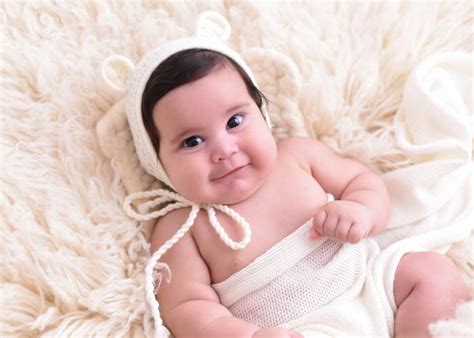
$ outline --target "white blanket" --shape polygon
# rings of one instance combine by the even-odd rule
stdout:
[[[218,11],[228,19],[232,27],[231,45],[244,55],[269,99],[275,136],[308,135],[320,139],[340,154],[357,158],[385,176],[395,203],[393,223],[399,224],[378,240],[384,246],[409,234],[412,224],[422,235],[421,219],[433,230],[437,219],[444,219],[456,232],[471,200],[465,163],[471,161],[467,143],[441,141],[440,134],[414,136],[413,132],[432,122],[426,131],[432,132],[442,125],[455,127],[453,134],[443,128],[442,135],[459,136],[464,129],[454,122],[447,124],[416,115],[420,122],[412,121],[409,127],[396,127],[393,122],[396,113],[403,124],[411,118],[401,103],[407,77],[417,64],[438,52],[449,51],[472,52],[472,4],[468,1],[356,2],[296,1],[151,1],[79,0],[69,2],[5,1],[0,4],[1,77],[0,114],[0,253],[2,264],[0,271],[0,337],[143,337],[152,335],[153,327],[144,296],[144,267],[148,259],[148,227],[140,227],[125,215],[121,205],[127,193],[147,189],[156,184],[138,165],[119,96],[106,90],[98,74],[102,60],[113,54],[123,54],[135,61],[163,41],[192,34],[196,16],[205,9]],[[472,334],[472,306],[461,307],[454,322],[438,323],[436,336]],[[454,245],[447,253],[463,271],[466,281],[473,285],[472,242],[464,241]],[[438,237],[437,249],[445,246],[445,229]],[[389,174],[399,168],[406,168],[406,174]],[[431,243],[420,236],[420,242],[420,248]],[[447,94],[459,90],[445,84]],[[437,171],[423,169],[438,163]],[[432,178],[416,173],[418,169],[430,174]],[[428,146],[436,153],[422,153]],[[466,104],[472,117],[472,102]],[[395,140],[395,130],[402,138]]]
[[[445,53],[431,56],[423,62],[411,73],[404,90],[402,105],[396,116],[395,131],[397,142],[411,163],[407,167],[384,174],[383,178],[389,190],[393,205],[389,227],[393,229],[378,236],[379,243],[384,247],[393,242],[408,237],[415,237],[403,242],[403,245],[409,245],[420,250],[437,250],[443,253],[453,243],[467,238],[474,228],[473,144],[474,117],[473,108],[473,81],[472,54],[452,53]]]

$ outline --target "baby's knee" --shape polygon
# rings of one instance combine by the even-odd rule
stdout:
[[[449,303],[468,298],[468,291],[459,270],[456,266],[447,256],[433,252],[421,252],[417,253],[412,253],[406,256],[404,271],[413,282],[413,286],[422,292],[430,294],[437,298],[441,302],[445,302]]]
[[[446,256],[431,252],[421,252],[406,254],[400,262],[395,279],[395,296],[398,308],[396,318],[396,336],[427,336],[427,324],[442,319],[452,317],[459,302],[468,298],[468,292],[457,267]]]

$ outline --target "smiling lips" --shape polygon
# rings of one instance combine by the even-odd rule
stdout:
[[[220,180],[229,177],[238,172],[242,169],[246,167],[248,165],[244,165],[237,167],[229,171],[228,171],[221,175],[216,177],[212,178],[212,180]]]

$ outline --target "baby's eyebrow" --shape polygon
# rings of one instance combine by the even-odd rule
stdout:
[[[188,128],[190,129],[186,129],[181,132],[180,132],[174,137],[173,137],[171,142],[172,144],[181,143],[181,141],[185,135],[198,133],[199,129],[195,128]]]
[[[243,102],[245,103],[240,103],[236,105],[233,106],[226,111],[226,113],[230,113],[241,108],[251,105],[247,102]]]

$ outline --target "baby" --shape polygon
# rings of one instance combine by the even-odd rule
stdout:
[[[379,251],[376,243],[371,237],[384,229],[390,216],[390,199],[381,179],[358,162],[338,156],[322,143],[310,138],[288,138],[276,143],[271,132],[263,94],[259,91],[249,69],[238,55],[226,47],[216,47],[212,44],[188,41],[148,56],[147,67],[153,69],[132,92],[138,93],[138,100],[129,104],[129,119],[143,127],[131,129],[139,152],[140,140],[148,137],[157,155],[157,163],[151,170],[175,192],[177,201],[195,203],[199,208],[180,208],[171,210],[157,220],[151,240],[151,252],[166,246],[160,261],[169,267],[172,277],[169,282],[160,284],[157,293],[161,314],[167,327],[177,337],[301,337],[301,330],[291,322],[308,312],[321,313],[320,332],[330,332],[330,320],[349,318],[359,314],[341,312],[324,322],[324,311],[333,313],[332,305],[347,297],[347,293],[337,293],[339,283],[345,283],[345,292],[360,284],[359,294],[372,304],[376,301],[371,290],[377,281],[369,268]],[[387,272],[394,282],[383,290],[396,308],[385,318],[383,305],[379,307],[378,330],[361,331],[369,335],[405,337],[428,337],[428,323],[453,315],[456,304],[467,297],[467,291],[455,266],[445,256],[435,253],[422,252],[403,254],[397,267]],[[243,288],[241,281],[235,284],[234,278],[252,279],[253,271],[281,264],[277,251],[288,245],[291,240],[295,251],[306,250],[291,271],[292,284],[286,288],[277,280],[286,268],[276,274],[273,282],[284,287],[270,291],[256,290],[252,299],[229,300],[229,290],[225,291],[226,282]],[[338,274],[325,274],[336,263]],[[368,325],[376,320],[361,312]],[[291,294],[296,289],[294,296],[278,297],[282,292]],[[305,305],[299,301],[302,293],[307,301]],[[396,319],[390,329],[393,314]],[[232,248],[228,243],[240,244]]]

